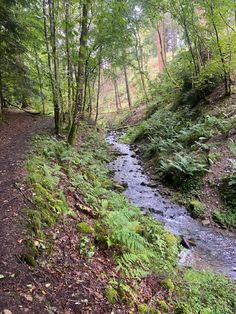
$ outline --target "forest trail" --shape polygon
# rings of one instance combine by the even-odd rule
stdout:
[[[22,216],[20,210],[26,206],[24,197],[16,186],[16,182],[20,182],[25,174],[23,169],[22,164],[30,150],[29,140],[33,135],[47,131],[51,129],[52,119],[39,116],[35,116],[14,110],[7,110],[5,117],[7,122],[0,123],[0,239],[1,237],[0,254],[1,258],[0,263],[0,274],[8,273],[10,278],[4,278],[4,280],[0,280],[0,289],[1,293],[0,304],[0,308],[7,308],[12,302],[12,285],[17,285],[17,282],[27,282],[29,275],[28,266],[19,262],[17,255],[23,248],[22,240],[24,231],[25,220]]]

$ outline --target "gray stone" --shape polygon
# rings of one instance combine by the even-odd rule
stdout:
[[[209,219],[206,219],[202,220],[202,225],[205,226],[209,226],[211,222],[210,221]]]
[[[13,314],[10,310],[6,309],[4,309],[2,313],[3,314]]]

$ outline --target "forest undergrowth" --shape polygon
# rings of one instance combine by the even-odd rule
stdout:
[[[112,180],[112,176],[107,167],[107,163],[111,160],[111,149],[105,142],[104,134],[98,133],[96,129],[84,125],[80,130],[81,137],[80,142],[76,149],[72,148],[65,142],[54,137],[44,136],[36,137],[34,141],[35,152],[28,159],[26,166],[28,173],[26,184],[30,187],[33,209],[24,209],[29,221],[26,243],[29,249],[27,254],[22,255],[22,261],[32,266],[39,265],[52,268],[57,267],[57,255],[59,254],[57,232],[58,226],[64,223],[64,228],[68,228],[71,239],[71,251],[63,254],[72,254],[75,260],[96,267],[96,260],[104,259],[104,253],[112,259],[103,272],[97,275],[102,281],[99,291],[107,307],[104,313],[108,313],[112,309],[121,313],[179,313],[188,314],[192,313],[213,314],[236,313],[235,285],[223,277],[211,273],[180,269],[178,265],[178,254],[180,250],[180,240],[169,232],[157,221],[150,216],[143,215],[140,209],[130,203],[126,197],[121,194],[122,187]],[[84,313],[89,309],[95,310],[94,304],[88,296],[86,303],[77,308]]]

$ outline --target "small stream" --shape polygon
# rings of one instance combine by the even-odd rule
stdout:
[[[192,218],[185,208],[171,202],[168,198],[163,196],[158,192],[158,188],[145,173],[139,158],[132,150],[130,145],[124,144],[118,142],[118,136],[115,132],[111,132],[107,137],[107,142],[112,145],[116,151],[120,154],[109,166],[114,173],[114,179],[119,182],[127,184],[127,188],[124,193],[131,201],[142,209],[144,213],[151,210],[153,216],[164,224],[168,230],[177,235],[179,235],[194,242],[195,245],[188,249],[182,251],[180,255],[180,264],[184,266],[191,266],[196,269],[212,270],[216,272],[221,273],[236,281],[236,236],[223,230],[213,228],[209,226],[203,226],[201,222]]]

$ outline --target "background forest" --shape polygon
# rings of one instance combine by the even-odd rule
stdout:
[[[5,314],[37,313],[84,314],[132,313],[147,314],[236,314],[235,276],[236,180],[236,0],[230,0],[11,0],[0,0],[0,239],[0,313]],[[164,200],[165,209],[137,207],[124,195],[138,181],[141,188],[138,199],[145,198],[146,191],[152,191],[154,196]],[[188,264],[180,265],[180,259],[202,246],[206,248],[206,265],[200,262],[199,256],[192,256],[197,265]],[[131,169],[124,174],[131,177],[133,182],[116,182],[113,176],[122,171],[125,163],[135,165],[137,173]],[[176,224],[183,218],[182,229],[174,235],[164,225],[169,220]],[[167,216],[169,210],[180,207],[174,202],[184,206],[185,214]],[[117,172],[111,169],[119,158],[122,162]],[[210,257],[219,267],[210,264]],[[155,215],[159,212],[162,224]],[[184,225],[186,221],[191,222],[189,226]]]
[[[193,103],[205,98],[219,83],[224,82],[224,95],[230,95],[235,63],[235,1],[229,1],[132,1],[31,1],[30,4],[23,1],[7,1],[1,0],[1,93],[1,108],[12,105],[24,108],[30,107],[44,113],[54,112],[57,134],[65,121],[71,131],[69,137],[72,142],[80,116],[87,115],[97,122],[99,113],[115,112],[142,103],[157,102],[156,97],[165,94],[175,98],[179,95],[185,103],[189,101]]]

